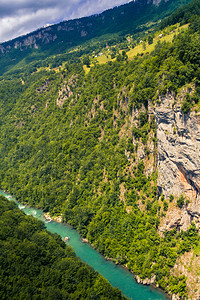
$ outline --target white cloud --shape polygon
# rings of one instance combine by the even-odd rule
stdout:
[[[0,42],[8,40],[35,30],[47,24],[52,23],[56,23],[64,20],[86,16],[93,14],[102,12],[102,11],[113,7],[119,5],[130,2],[130,0],[62,0],[58,1],[54,0],[34,0],[36,1],[28,0],[0,0]]]

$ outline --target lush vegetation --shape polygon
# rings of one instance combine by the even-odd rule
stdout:
[[[0,275],[0,298],[3,299],[89,299],[126,299],[118,289],[114,288],[100,275],[87,265],[83,263],[76,256],[73,250],[63,242],[57,234],[53,234],[45,230],[44,223],[22,213],[13,202],[8,202],[4,197],[0,196],[0,260],[1,264]]]
[[[69,52],[75,48],[75,51],[80,50],[80,45],[84,45],[91,54],[94,46],[98,48],[99,44],[115,44],[125,40],[124,38],[124,34],[133,34],[136,36],[141,32],[145,30],[149,30],[160,20],[171,13],[178,7],[188,2],[190,0],[175,0],[161,1],[159,5],[154,5],[152,1],[141,0],[139,1],[132,1],[129,3],[106,11],[101,14],[93,16],[67,21],[51,26],[48,28],[42,28],[25,36],[17,38],[11,41],[1,44],[4,54],[0,53],[0,74],[11,71],[18,70],[31,62],[39,61],[44,59],[48,56],[52,55],[65,53],[69,48]],[[32,45],[27,46],[31,40],[34,41]]]
[[[195,19],[191,18],[189,28],[174,37],[173,43],[159,41],[151,54],[139,55],[129,62],[125,52],[121,53],[115,61],[102,65],[97,63],[90,67],[89,72],[85,74],[82,63],[90,64],[85,58],[85,53],[75,53],[49,58],[43,63],[36,66],[30,65],[24,70],[3,76],[0,85],[0,182],[2,188],[13,193],[21,202],[40,207],[54,215],[62,215],[64,220],[77,229],[83,237],[87,237],[90,243],[107,257],[111,257],[117,263],[126,264],[131,271],[143,278],[156,276],[155,280],[163,289],[182,296],[186,295],[186,278],[182,276],[178,278],[171,275],[170,270],[174,265],[178,256],[188,251],[200,244],[197,228],[192,224],[187,232],[179,232],[176,228],[160,236],[157,230],[162,217],[168,209],[169,203],[173,201],[181,208],[185,203],[183,198],[175,199],[171,194],[169,199],[157,199],[156,172],[156,124],[150,109],[152,105],[159,104],[159,97],[172,93],[175,99],[174,105],[181,104],[182,111],[186,114],[193,109],[199,110],[200,80],[200,32]],[[180,91],[186,90],[184,97],[180,99]]]
[[[185,24],[190,22],[192,18],[192,20],[193,26],[195,22],[195,24],[199,24],[200,8],[200,4],[199,0],[193,0],[186,5],[181,7],[178,9],[168,17],[161,21],[160,28],[165,28],[166,26],[173,25],[177,23]]]

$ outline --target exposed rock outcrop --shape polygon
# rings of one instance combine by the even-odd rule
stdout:
[[[44,212],[43,216],[47,221],[52,222],[50,221],[55,221],[59,223],[62,223],[63,221],[63,216],[62,215],[60,216],[55,217],[57,216],[51,216],[49,212],[45,213]]]
[[[174,105],[174,99],[172,95],[160,97],[160,104],[156,106],[154,112],[157,123],[157,136],[158,158],[157,164],[158,170],[158,191],[160,195],[162,193],[167,199],[172,193],[176,198],[183,194],[189,201],[188,205],[184,205],[182,210],[175,208],[167,213],[165,229],[170,229],[179,226],[182,230],[187,230],[191,221],[196,220],[197,224],[200,219],[200,138],[200,115],[196,114],[193,112],[186,114],[183,113],[179,104]]]
[[[137,275],[136,274],[135,279],[136,281],[141,284],[146,285],[151,285],[155,283],[156,276],[154,274],[150,279],[148,278],[142,279]]]
[[[172,270],[172,274],[178,277],[182,275],[183,273],[186,277],[186,282],[188,290],[188,299],[199,300],[200,298],[200,283],[198,279],[199,277],[200,264],[199,255],[200,253],[198,249],[194,250],[196,251],[192,250],[181,255],[177,260],[177,261]]]
[[[56,105],[60,107],[61,108],[62,108],[64,103],[67,99],[73,95],[72,87],[74,87],[76,83],[76,76],[72,76],[72,77],[68,79],[68,82],[64,81],[64,83],[63,83],[59,92],[58,99],[56,101]]]

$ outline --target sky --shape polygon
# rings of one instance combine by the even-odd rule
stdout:
[[[14,38],[33,31],[47,24],[53,24],[58,23],[64,20],[72,19],[99,13],[107,9],[126,3],[130,2],[132,0],[0,0],[0,43]]]

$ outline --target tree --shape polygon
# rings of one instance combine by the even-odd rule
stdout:
[[[87,56],[83,58],[83,64],[87,66],[89,69],[90,65],[90,61],[89,56]]]
[[[150,44],[148,45],[153,44],[153,37],[154,36],[150,35],[148,37],[148,44]]]

